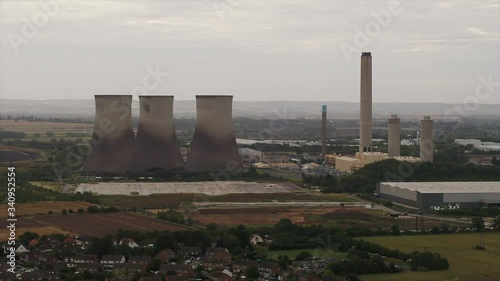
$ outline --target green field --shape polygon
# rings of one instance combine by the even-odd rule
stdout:
[[[337,258],[341,260],[347,257],[347,252],[340,252],[329,249],[322,248],[318,247],[319,248],[304,249],[282,250],[258,250],[261,252],[266,254],[267,258],[278,259],[278,256],[282,256],[287,255],[290,259],[294,259],[299,253],[303,251],[311,253],[314,257],[331,258]]]
[[[404,252],[410,252],[414,250],[421,251],[427,250],[432,252],[436,252],[447,258],[450,264],[450,268],[445,271],[413,272],[406,272],[398,274],[388,274],[366,275],[361,276],[362,281],[380,281],[391,280],[420,281],[437,280],[442,281],[446,280],[451,281],[479,280],[492,281],[500,280],[500,233],[485,233],[485,244],[486,250],[478,250],[474,249],[475,245],[479,244],[480,238],[479,233],[436,235],[430,235],[370,237],[364,239],[369,241],[374,242],[391,249],[397,249]]]

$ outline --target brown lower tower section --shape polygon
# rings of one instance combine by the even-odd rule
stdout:
[[[237,170],[241,165],[241,158],[237,146],[234,133],[232,115],[232,96],[201,96],[196,96],[197,110],[195,130],[190,150],[187,157],[186,170],[195,171],[226,171],[231,172]]]
[[[119,173],[136,170],[138,168],[134,162],[134,156],[135,142],[131,119],[131,109],[132,95],[95,95],[95,104],[96,108],[94,129],[91,142],[91,150],[83,167],[83,172],[92,173]]]
[[[138,166],[143,170],[152,168],[173,169],[182,168],[184,164],[176,137],[173,114],[173,96],[140,96],[140,117],[136,140],[136,161]]]

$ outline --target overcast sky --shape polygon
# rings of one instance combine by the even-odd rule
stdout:
[[[484,103],[499,103],[500,59],[500,0],[456,1],[416,1],[400,0],[400,5],[391,6],[390,1],[313,1],[225,0],[169,1],[126,0],[122,1],[60,1],[56,6],[42,7],[42,3],[52,3],[56,0],[24,1],[0,1],[0,98],[19,99],[92,99],[94,94],[172,94],[178,100],[192,100],[196,94],[233,94],[237,100],[359,101],[359,58],[362,51],[371,51],[373,58],[373,102],[460,102],[475,100]],[[494,82],[492,86],[481,86],[480,77]],[[377,15],[391,15],[381,21]]]

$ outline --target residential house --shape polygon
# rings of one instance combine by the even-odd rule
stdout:
[[[258,234],[254,234],[250,236],[250,244],[255,245],[260,244],[258,243],[262,243],[264,242],[263,238],[259,235]]]
[[[124,245],[128,246],[128,247],[133,249],[141,246],[138,245],[135,240],[131,238],[123,238],[119,241],[119,245]]]
[[[143,277],[139,278],[139,281],[163,281],[163,278],[159,276],[149,276],[147,277]]]
[[[189,278],[190,277],[194,276],[194,271],[192,267],[193,266],[188,265],[176,264],[162,264],[160,267],[160,273],[166,276],[168,272],[171,271],[175,272],[177,276],[181,276]]]
[[[241,273],[245,272],[248,267],[252,266],[256,266],[258,264],[254,261],[250,260],[240,260],[238,261],[233,261],[232,264],[232,271],[235,273]]]
[[[139,272],[145,272],[147,268],[148,264],[140,263],[117,263],[119,264],[114,264],[112,271],[116,273],[123,273],[129,275]]]
[[[113,268],[115,264],[118,264],[125,263],[125,257],[122,255],[103,255],[100,262],[105,268]]]
[[[161,260],[163,264],[168,262],[176,256],[174,252],[170,249],[166,249],[159,252],[155,255],[155,258]]]
[[[61,280],[59,272],[55,271],[42,270],[42,271],[25,272],[22,276],[22,281],[39,281],[46,280],[48,281]]]
[[[267,275],[274,276],[278,274],[281,270],[280,266],[276,263],[270,262],[264,262],[266,263],[261,263],[257,265],[259,272],[263,275]]]
[[[229,265],[230,261],[222,259],[206,258],[204,262],[204,266],[205,270],[211,271],[216,270],[223,270]]]
[[[185,247],[181,247],[178,252],[178,256],[184,258],[197,257],[201,256],[202,252],[202,251],[201,247],[193,247],[183,246]]]
[[[151,263],[152,261],[151,257],[149,256],[130,256],[127,263],[134,264],[147,264],[147,265]]]
[[[205,257],[211,258],[224,260],[231,261],[232,257],[227,248],[216,248],[210,247],[206,249],[205,253]]]

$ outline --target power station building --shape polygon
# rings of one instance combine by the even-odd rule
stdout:
[[[216,171],[225,170],[231,172],[238,172],[242,166],[242,162],[235,139],[232,118],[232,96],[197,96],[197,115],[195,132],[185,166],[176,137],[173,114],[173,96],[140,96],[140,115],[137,136],[134,135],[131,114],[132,95],[95,95],[96,114],[93,134],[91,142],[91,149],[81,172],[88,174],[118,174],[128,172],[144,171],[151,168],[170,169],[180,169],[184,167],[188,170],[195,171]]]
[[[176,137],[173,114],[173,106],[174,96],[139,96],[140,106],[140,116],[136,139],[136,154],[135,161],[142,171],[150,168],[175,169],[183,168],[184,163]]]
[[[236,171],[242,167],[242,161],[238,150],[233,128],[232,111],[232,106],[233,96],[215,95],[196,95],[196,101],[197,109],[195,130],[190,149],[185,167],[188,171],[220,171],[224,170],[229,172]]]
[[[381,198],[402,204],[420,209],[434,209],[449,208],[453,209],[465,207],[488,205],[496,205],[500,206],[500,182],[380,182],[377,187],[377,192]]]
[[[90,173],[120,173],[139,169],[134,160],[135,140],[131,118],[131,111],[132,95],[95,95],[95,122],[91,142],[91,150],[83,167],[83,172]]]

